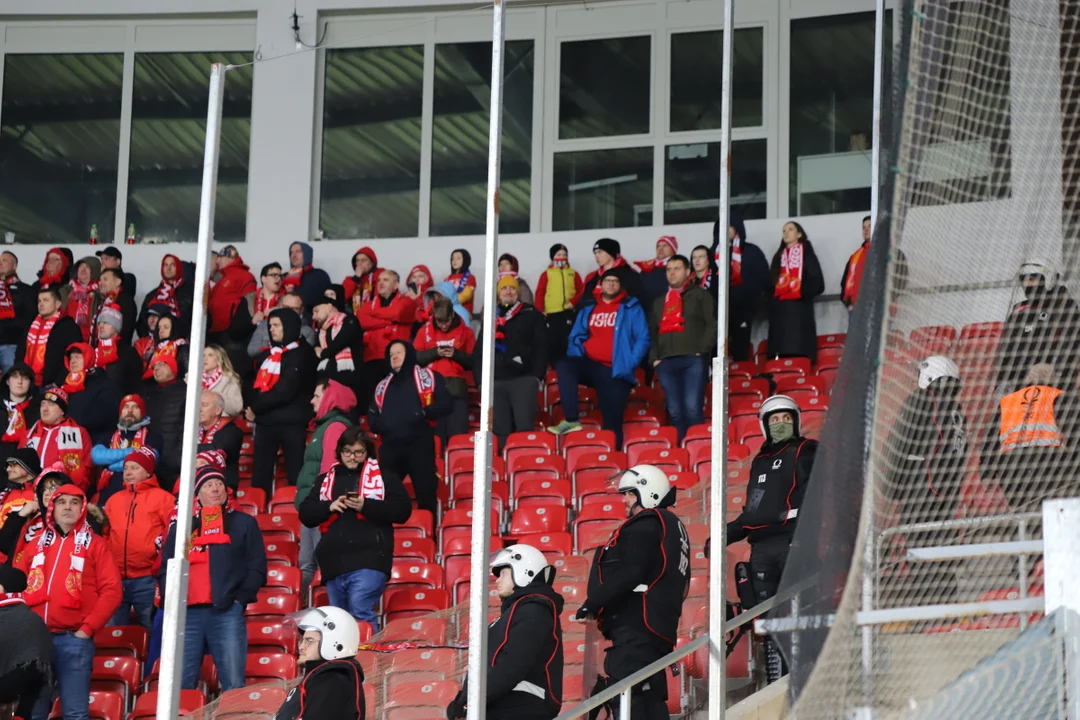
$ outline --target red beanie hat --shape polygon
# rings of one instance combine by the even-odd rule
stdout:
[[[146,404],[139,394],[129,394],[122,398],[119,405],[119,409],[122,413],[123,406],[129,402],[134,402],[139,408],[141,413],[145,418],[146,412]]]
[[[678,253],[678,243],[675,237],[666,235],[660,237],[657,242],[657,244],[663,243],[668,245],[672,249],[673,253]]]
[[[125,458],[125,463],[132,462],[137,464],[143,468],[149,476],[155,473],[156,457],[152,449],[145,447],[141,447],[131,451]]]

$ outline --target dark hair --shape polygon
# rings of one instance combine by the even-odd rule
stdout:
[[[357,426],[353,426],[346,429],[339,438],[337,443],[335,455],[338,461],[341,462],[342,451],[347,447],[358,443],[362,443],[366,450],[367,458],[376,459],[376,449],[374,437]]]
[[[431,309],[431,316],[438,321],[443,321],[453,318],[455,314],[451,300],[441,295],[437,295],[432,302]]]
[[[668,258],[667,265],[674,261],[682,262],[687,269],[691,269],[691,265],[690,260],[685,256],[680,254],[676,254]]]
[[[779,246],[772,259],[770,266],[770,271],[774,287],[779,278],[780,270],[780,266],[784,245],[783,239],[781,239]],[[804,229],[799,223],[789,219],[784,225],[791,224],[795,227],[798,233],[802,236],[799,241],[803,242],[806,250],[812,253],[812,245],[809,238]],[[804,257],[804,263],[806,262]]]
[[[124,279],[124,275],[123,271],[118,268],[106,268],[101,271],[101,275],[109,274],[115,276],[118,281],[123,284]]]
[[[867,221],[872,220],[872,219],[871,215],[868,215],[863,218],[862,222],[866,222]]]
[[[264,277],[268,275],[272,269],[276,269],[280,271],[282,270],[282,266],[277,262],[273,262],[268,264],[263,267],[260,273],[260,277]]]
[[[49,294],[58,302],[62,302],[62,298],[58,289],[54,286],[47,287],[43,287],[39,288],[38,293],[39,297],[42,294]]]
[[[16,265],[18,264],[19,260],[18,256],[13,252],[9,250],[6,250],[1,253],[0,254],[9,255],[15,260]]]

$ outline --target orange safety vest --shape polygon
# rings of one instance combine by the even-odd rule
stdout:
[[[999,437],[1000,453],[1004,454],[1018,448],[1039,447],[1058,447],[1062,446],[1063,436],[1054,416],[1054,403],[1062,391],[1056,388],[1035,384],[1005,396],[1000,402],[1001,420]]]

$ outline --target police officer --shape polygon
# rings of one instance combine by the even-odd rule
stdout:
[[[801,505],[805,495],[818,445],[817,441],[803,438],[800,431],[800,410],[794,400],[784,395],[774,395],[761,404],[758,415],[766,441],[752,463],[744,508],[738,517],[727,524],[727,544],[747,539],[751,545],[750,574],[754,604],[760,603],[776,594],[783,573]],[[767,669],[769,682],[776,681],[783,673],[781,659],[774,641],[770,638],[766,644],[768,658]]]
[[[677,640],[677,629],[690,579],[690,554],[688,534],[682,522],[669,508],[675,503],[675,492],[663,470],[649,465],[637,465],[624,472],[617,487],[623,496],[628,519],[613,532],[607,544],[597,550],[591,567],[586,600],[575,615],[577,619],[595,618],[604,637],[611,641],[604,664],[608,684],[614,684],[673,651]],[[633,687],[631,695],[631,720],[668,720],[665,671],[661,671]]]
[[[550,720],[558,715],[561,706],[563,670],[563,649],[560,617],[564,600],[551,586],[556,572],[540,551],[530,545],[518,544],[498,550],[491,564],[491,570],[496,580],[496,590],[501,600],[501,615],[488,628],[488,657],[486,714],[492,720]],[[448,720],[467,717],[467,684],[463,683],[462,689],[447,708]]]
[[[311,609],[300,615],[297,625],[303,634],[299,647],[298,660],[305,674],[299,685],[291,690],[275,716],[276,720],[365,720],[364,674],[355,657],[361,640],[356,620],[345,610],[330,605]]]

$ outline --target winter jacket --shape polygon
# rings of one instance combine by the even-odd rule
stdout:
[[[360,326],[363,330],[363,362],[383,359],[387,348],[393,340],[409,341],[416,310],[414,301],[399,293],[390,298],[375,297],[371,302],[364,303],[358,316]]]
[[[267,561],[261,532],[255,519],[239,510],[225,513],[225,529],[231,543],[211,545],[209,551],[210,576],[213,608],[220,611],[228,610],[235,602],[244,607],[256,600],[258,591],[266,583]],[[176,525],[174,521],[170,526],[163,550],[159,583],[161,596],[165,598],[167,578],[167,562],[174,556]],[[200,522],[198,517],[193,517],[192,522],[193,535],[199,532]]]
[[[550,265],[541,275],[536,288],[535,297],[538,301],[536,307],[546,315],[563,312],[567,309],[565,305],[569,302],[573,307],[580,301],[584,286],[581,276],[571,267],[560,268]]]
[[[130,345],[124,344],[118,341],[117,353],[119,359],[99,369],[109,377],[121,396],[137,392],[141,385],[141,378],[144,372],[143,362],[135,348]]]
[[[234,417],[240,414],[244,408],[242,393],[240,383],[236,377],[222,373],[215,384],[207,390],[217,393],[222,396],[224,403],[223,414],[230,417]]]
[[[134,449],[145,446],[153,450],[160,461],[163,444],[155,429],[150,427],[150,417],[145,417],[142,421],[127,429],[116,428],[108,443],[94,445],[91,451],[92,465],[104,468],[99,476],[97,488],[98,493],[97,504],[104,506],[111,495],[122,489],[124,463],[128,454]],[[140,440],[140,431],[145,427],[147,431]]]
[[[49,334],[46,344],[46,350],[40,386],[45,387],[52,385],[61,386],[67,374],[67,370],[65,366],[65,353],[68,347],[75,343],[83,342],[82,332],[73,319],[61,314]],[[17,350],[16,357],[29,362],[25,357],[26,349],[26,338],[24,337]]]
[[[0,320],[0,345],[13,345],[18,346],[23,342],[31,324],[37,313],[36,296],[32,287],[21,281],[15,276],[7,285],[15,313],[15,318]]]
[[[217,430],[210,442],[200,442],[197,451],[218,450],[225,454],[225,467],[223,472],[227,486],[236,489],[239,482],[239,459],[243,442],[243,431],[228,418],[222,418],[226,423]]]
[[[471,254],[465,248],[459,248],[452,251],[451,258],[454,253],[461,252],[463,260],[461,268],[456,272],[451,269],[451,273],[444,280],[450,282],[459,301],[471,316],[474,308],[474,300],[477,284],[477,279],[475,273],[471,272]],[[459,293],[456,287],[462,283],[462,288]]]
[[[649,327],[644,310],[636,297],[626,296],[621,300],[619,309],[616,315],[612,363],[612,376],[635,385],[636,381],[634,375],[635,369],[640,366],[649,351],[650,346]],[[584,344],[589,335],[589,317],[598,304],[590,295],[588,299],[579,311],[570,334],[567,353],[568,357],[581,357],[585,355]]]
[[[392,371],[384,380],[388,380],[385,390],[385,397],[381,409],[374,397],[366,415],[371,431],[381,436],[384,442],[404,441],[431,435],[433,431],[431,422],[447,415],[453,410],[453,400],[446,388],[445,382],[441,375],[434,373],[433,401],[427,406],[423,405],[417,388],[414,370],[417,364],[415,348],[406,341],[403,345],[407,354],[399,371]],[[389,367],[389,346],[386,352],[386,360]]]
[[[365,720],[365,690],[363,670],[356,658],[350,657],[332,661],[318,660],[304,663],[304,676],[298,685],[290,690],[284,702],[272,720]]]
[[[292,425],[306,425],[312,415],[311,401],[316,383],[316,358],[313,348],[300,340],[301,318],[291,309],[281,307],[271,312],[270,318],[279,317],[283,324],[284,334],[280,345],[285,346],[298,341],[297,347],[283,353],[281,358],[280,377],[271,389],[257,392],[253,387],[249,387],[245,396],[247,405],[256,414],[256,423],[269,426]],[[269,349],[256,360],[257,369],[270,354]]]
[[[768,262],[758,246],[747,241],[744,227],[741,221],[732,221],[740,235],[741,241],[740,249],[742,257],[740,271],[741,283],[729,286],[729,327],[747,326],[751,327],[773,286]],[[714,224],[713,241],[709,256],[715,258],[719,245],[718,227]],[[711,289],[715,302],[718,289],[717,283],[713,282]],[[729,258],[731,241],[729,241]]]
[[[88,432],[93,444],[107,444],[116,428],[117,412],[122,395],[107,373],[95,368],[87,371],[83,391],[69,392],[68,416]]]
[[[666,266],[652,266],[647,270],[642,270],[639,274],[643,289],[643,294],[640,299],[645,307],[651,307],[657,298],[662,297],[666,292],[668,288],[668,284],[666,276]]]
[[[997,348],[995,363],[995,385],[1001,393],[1011,392],[1019,387],[1028,370],[1035,364],[1044,362],[1052,365],[1059,374],[1062,387],[1073,387],[1077,374],[1077,365],[1080,360],[1080,344],[1075,341],[1076,328],[1080,326],[1080,308],[1064,286],[1048,291],[1040,289],[1033,293],[1032,297],[1014,305],[1007,318]]]
[[[355,393],[348,387],[334,380],[330,380],[316,413],[315,430],[304,452],[303,465],[297,479],[297,488],[294,504],[299,511],[300,505],[307,496],[318,476],[328,471],[337,460],[325,463],[328,453],[331,457],[335,456],[337,443],[343,431],[354,424],[349,416],[356,407],[357,401]]]
[[[806,357],[816,363],[817,337],[814,309],[814,298],[824,292],[824,280],[820,266],[812,245],[808,240],[800,240],[804,249],[801,295],[801,300],[783,300],[776,298],[774,294],[770,296],[768,339],[768,356],[772,358],[790,356]],[[781,246],[774,257],[772,273],[774,288],[779,270],[780,257],[783,251]]]
[[[300,296],[306,308],[313,308],[323,299],[325,290],[331,285],[331,280],[326,271],[313,267],[307,267],[302,276],[299,284],[294,291]],[[306,262],[310,266],[310,259]],[[298,243],[303,246],[307,243]],[[307,250],[310,251],[310,245]]]
[[[429,319],[419,330],[414,340],[414,346],[417,352],[417,363],[423,367],[428,367],[443,376],[450,394],[458,399],[467,397],[467,375],[473,368],[475,345],[475,337],[470,326],[458,316],[454,316],[448,331],[444,332],[437,327],[433,319]],[[454,351],[451,358],[441,357],[438,352],[440,347],[452,347]]]
[[[0,530],[0,557],[9,556],[12,565],[18,566],[29,543],[36,540],[44,528],[41,510],[28,517],[23,517],[16,514],[10,514]],[[89,504],[87,519],[94,533],[103,535],[105,514],[95,504]],[[45,507],[44,496],[45,486],[38,482],[34,488],[35,499],[40,509]]]
[[[548,362],[547,341],[547,329],[545,317],[534,306],[522,304],[520,308],[511,319],[507,321],[503,329],[505,350],[496,349],[495,356],[494,378],[496,381],[513,379],[529,375],[541,379],[545,376]],[[485,328],[478,337],[474,349],[473,368],[482,367],[482,339]],[[506,309],[500,306],[495,312],[504,313]]]
[[[248,342],[247,349],[247,355],[251,358],[256,358],[270,347],[270,341],[268,321],[264,319],[257,325]],[[301,336],[310,346],[315,347],[318,343],[318,337],[316,332],[309,324],[304,324],[302,319],[301,330]]]
[[[164,385],[154,383],[144,391],[143,396],[146,402],[147,412],[162,443],[162,453],[157,468],[157,476],[163,488],[171,491],[180,473],[180,466],[182,455],[178,450],[183,446],[183,432],[186,397],[186,384],[180,379]]]
[[[347,311],[355,315],[359,313],[361,305],[376,295],[378,279],[384,269],[378,266],[377,254],[369,247],[365,246],[359,249],[353,256],[349,267],[355,271],[356,261],[361,254],[365,255],[370,259],[373,269],[363,276],[350,275],[341,282],[345,292],[346,307]]]
[[[43,468],[49,467],[55,463],[61,463],[73,483],[85,491],[89,488],[89,475],[92,464],[90,455],[92,446],[90,437],[86,430],[69,417],[54,425],[47,425],[39,420],[31,429],[22,447],[30,447],[37,452]]]
[[[331,500],[320,500],[321,487],[328,474],[320,474],[299,508],[300,521],[307,527],[318,527],[335,516],[330,509],[332,501],[349,492],[360,492],[365,498],[363,507],[359,512],[351,511],[340,513],[324,532],[316,550],[316,556],[324,581],[362,569],[369,569],[390,574],[394,549],[394,523],[403,523],[408,520],[412,510],[411,502],[401,478],[391,470],[382,469],[383,499],[367,495],[366,489],[359,486],[362,467],[350,471],[341,463],[334,467],[333,487],[329,489]],[[367,463],[378,463],[372,459],[368,459]]]
[[[37,670],[45,679],[47,685],[51,685],[53,653],[53,641],[51,633],[40,616],[28,607],[22,598],[0,600],[0,678],[7,676],[16,669],[27,668]]]
[[[650,361],[673,357],[695,355],[710,357],[716,345],[716,310],[711,296],[708,291],[690,284],[682,295],[684,323],[684,331],[660,334],[659,326],[662,319],[667,292],[654,301],[650,322],[651,338]]]
[[[105,504],[104,509],[110,528],[108,540],[119,572],[124,579],[138,578],[150,576],[159,554],[156,542],[168,528],[170,517],[176,505],[175,497],[160,487],[154,475],[141,482],[133,484],[125,483],[122,491],[112,495]]]
[[[329,326],[322,331],[316,333],[316,347],[322,347],[318,360],[318,371],[350,387],[356,385],[357,375],[356,371],[364,355],[364,334],[356,317],[346,313],[341,313],[342,320],[340,329],[335,336]],[[352,358],[339,363],[335,356],[346,350],[351,351]],[[326,345],[322,346],[322,338],[325,337]]]
[[[209,332],[216,333],[228,331],[241,305],[246,303],[246,296],[254,294],[257,290],[257,284],[254,276],[240,258],[236,258],[220,272],[220,277],[211,290],[208,304],[209,310]]]
[[[177,307],[180,336],[189,337],[192,319],[194,296],[194,284],[185,280],[174,289],[173,294]],[[161,274],[162,281],[148,292],[144,298],[138,317],[137,328],[140,337],[148,334],[147,316],[150,305],[158,301],[164,281],[164,274]],[[183,275],[181,261],[175,255],[165,255],[162,260],[163,264],[165,258],[172,257],[176,263],[178,271]],[[128,282],[126,278],[123,287],[126,292],[128,288]]]
[[[28,503],[35,500],[35,482],[32,477],[27,483],[18,484],[5,480],[3,490],[0,490],[0,528],[2,528],[10,515],[16,514]]]

